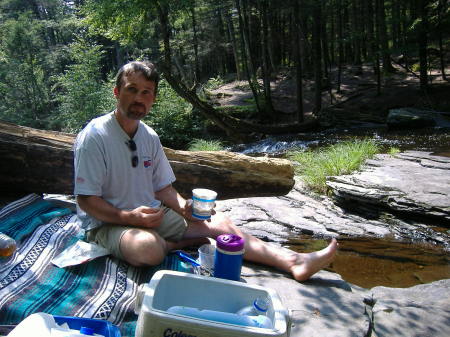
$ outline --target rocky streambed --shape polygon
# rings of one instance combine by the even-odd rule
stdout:
[[[291,246],[294,235],[301,241],[305,234],[317,240],[322,237],[336,237],[342,242],[350,238],[359,239],[388,240],[406,245],[413,244],[428,245],[438,250],[437,257],[441,260],[444,278],[432,281],[421,280],[419,274],[414,286],[404,288],[379,286],[361,287],[343,279],[340,274],[323,270],[306,282],[300,283],[277,271],[247,263],[243,269],[242,276],[245,281],[276,289],[291,315],[290,329],[292,337],[315,336],[358,336],[362,337],[423,336],[445,337],[450,335],[450,262],[449,254],[450,240],[450,157],[433,156],[430,152],[407,151],[396,155],[379,155],[367,162],[362,170],[351,175],[329,178],[330,196],[318,196],[308,193],[300,181],[296,183],[292,191],[286,196],[237,199],[219,201],[217,208],[227,213],[237,224],[258,237],[276,244]],[[412,258],[394,258],[398,264],[387,271],[383,268],[388,259],[383,255],[381,264],[377,266],[354,263],[355,270],[369,269],[370,277],[383,273],[393,274]],[[382,245],[379,249],[388,252],[392,247]],[[336,260],[344,253],[342,244]],[[422,278],[427,273],[426,266],[421,266],[423,271]],[[347,258],[343,264],[351,264]]]
[[[377,155],[374,159],[367,161],[363,169],[350,175],[329,178],[328,184],[331,196],[318,196],[308,192],[299,179],[288,195],[277,197],[262,197],[235,199],[219,201],[217,208],[230,216],[236,224],[243,227],[255,235],[268,241],[287,242],[294,234],[307,234],[319,237],[337,237],[341,236],[364,237],[388,237],[400,240],[431,243],[449,249],[450,243],[450,157],[432,156],[429,152],[408,151],[394,155]]]

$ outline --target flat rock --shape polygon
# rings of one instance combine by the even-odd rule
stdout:
[[[380,287],[371,288],[371,292],[375,301],[373,308],[374,336],[379,337],[397,336],[402,337],[421,337],[425,336],[442,337],[450,336],[450,280],[446,279],[427,284],[414,286],[414,287],[403,289]]]
[[[306,282],[300,283],[284,275],[260,266],[246,265],[242,272],[242,277],[247,283],[256,284],[276,290],[285,306],[290,313],[291,320],[290,325],[290,337],[308,337],[312,336],[333,337],[342,337],[365,336],[370,329],[370,321],[368,316],[364,314],[365,310],[364,297],[362,293],[353,291],[351,285],[341,279],[339,275],[325,271],[319,272]]]
[[[344,185],[347,189],[340,188],[340,198],[314,195],[308,192],[301,181],[297,179],[293,189],[286,196],[274,197],[259,197],[234,199],[218,201],[216,209],[225,213],[232,219],[234,223],[254,235],[264,240],[281,243],[287,242],[289,238],[303,234],[326,238],[343,236],[354,237],[387,237],[394,239],[418,242],[425,242],[444,247],[450,248],[450,236],[448,232],[438,232],[431,229],[427,220],[428,214],[420,213],[428,210],[441,220],[444,213],[448,211],[450,203],[442,200],[448,199],[449,195],[432,189],[435,180],[440,178],[434,177],[423,181],[420,186],[411,183],[408,188],[423,189],[423,194],[415,195],[413,190],[402,192],[391,187],[383,188],[383,183],[389,184],[398,178],[387,175],[390,173],[395,174],[395,170],[385,171],[386,176],[379,175],[372,178],[378,181],[378,189],[373,188],[373,192],[369,194],[367,184],[364,191],[358,194],[363,188],[358,186],[352,189],[350,184],[339,183],[339,188]],[[398,212],[385,206],[378,190],[382,190],[389,195],[388,200],[393,200],[394,196],[410,200],[409,209],[414,208],[418,213],[411,213],[409,218],[399,217]],[[436,204],[442,206],[424,206],[428,203],[423,202],[413,207],[413,203],[419,198],[425,200],[434,198]],[[429,166],[428,160],[432,162],[434,166],[447,165],[445,160],[439,161],[428,159],[421,162]],[[373,166],[381,169],[384,162],[377,160],[373,160],[379,166]],[[410,152],[402,155],[411,158],[417,158]],[[450,183],[450,177],[446,183],[443,178],[440,187]],[[397,204],[406,205],[398,198]],[[419,165],[413,160],[408,160],[414,165]],[[355,177],[364,174],[356,172]],[[344,179],[352,179],[353,176],[348,176]],[[368,172],[363,176],[371,176]],[[440,177],[445,177],[441,171]],[[402,169],[401,164],[398,169]],[[446,174],[450,173],[447,169]]]
[[[450,279],[442,280],[409,288],[399,288],[377,287],[370,289],[359,288],[344,281],[339,275],[325,271],[321,271],[305,282],[297,282],[285,274],[260,266],[246,263],[242,271],[242,279],[247,283],[256,284],[276,290],[280,297],[284,306],[288,309],[291,319],[289,325],[291,337],[308,337],[312,336],[331,337],[363,337],[367,336],[382,337],[422,337],[426,336],[441,337],[450,336]]]
[[[432,156],[430,152],[408,151],[394,155],[378,155],[372,160],[368,160],[361,171],[350,175],[330,177],[326,184],[331,188],[333,195],[337,202],[344,207],[354,207],[362,204],[382,209],[387,209],[401,215],[413,218],[426,219],[450,224],[450,157]]]

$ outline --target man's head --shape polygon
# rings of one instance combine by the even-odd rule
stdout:
[[[159,79],[159,75],[156,68],[154,64],[149,61],[132,61],[122,66],[119,70],[116,76],[116,87],[120,90],[123,84],[123,77],[133,73],[141,73],[147,80],[155,83],[155,96],[156,96]]]
[[[151,62],[145,61],[133,61],[123,66],[119,71],[116,78],[116,85],[114,89],[114,94],[117,100],[117,109],[120,114],[130,119],[139,120],[145,117],[150,110],[155,100],[159,77],[155,67]]]

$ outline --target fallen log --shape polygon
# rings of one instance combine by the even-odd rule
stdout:
[[[164,148],[166,154],[172,166],[177,179],[174,185],[183,196],[190,197],[192,188],[199,187],[214,189],[218,192],[218,199],[224,199],[259,196],[274,196],[287,194],[294,185],[294,173],[292,164],[287,160],[278,158],[252,157],[226,151],[210,152],[199,152],[181,151]],[[0,121],[0,190],[5,191],[15,191],[19,193],[40,193],[73,194],[73,153],[72,148],[76,136],[72,134],[45,130],[40,130],[16,125]]]

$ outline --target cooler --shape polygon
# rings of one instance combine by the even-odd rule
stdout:
[[[288,311],[284,308],[278,295],[274,290],[256,285],[250,285],[245,283],[217,278],[174,271],[162,270],[155,273],[150,282],[143,287],[137,301],[139,315],[137,323],[135,337],[214,337],[247,336],[289,336],[288,322],[289,318]],[[268,297],[270,302],[267,315],[273,323],[273,328],[261,328],[225,323],[182,315],[166,311],[173,306],[183,306],[197,308],[203,310],[211,310],[231,313],[235,313],[240,309],[252,303],[256,297]]]

